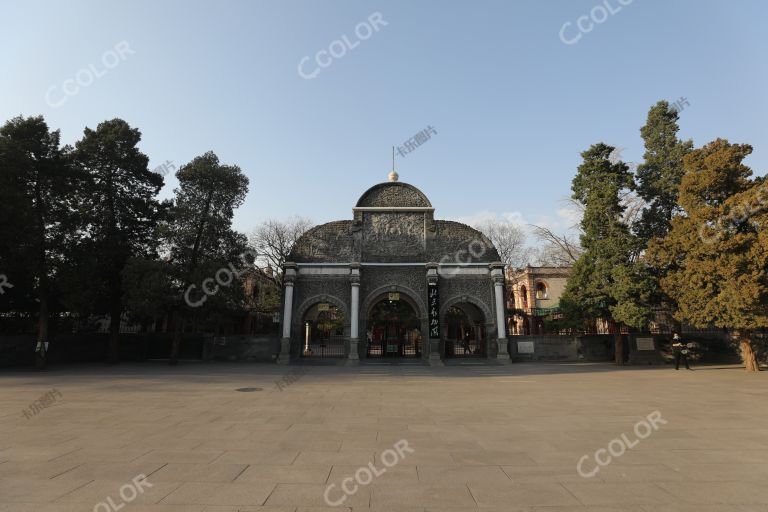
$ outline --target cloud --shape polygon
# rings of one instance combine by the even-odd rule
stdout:
[[[517,211],[496,213],[489,210],[485,210],[466,216],[460,216],[454,220],[467,224],[471,226],[476,226],[491,221],[506,222],[523,227],[526,227],[528,223],[525,219],[522,213]]]
[[[575,208],[564,207],[557,210],[557,216],[561,219],[566,222],[566,228],[570,228],[577,224],[581,222],[582,218],[582,212]]]

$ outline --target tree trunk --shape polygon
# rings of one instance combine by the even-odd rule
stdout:
[[[621,324],[614,324],[614,333],[615,355],[615,364],[620,366],[624,366],[624,349],[623,338],[621,332]]]
[[[122,309],[121,292],[121,285],[118,274],[117,278],[113,277],[110,305],[110,319],[108,363],[115,364],[119,362],[119,339]]]
[[[44,369],[47,364],[47,352],[45,344],[48,340],[48,331],[49,321],[48,302],[47,291],[40,294],[40,305],[38,325],[38,334],[36,347],[41,347],[36,352],[35,360],[37,369]]]
[[[42,185],[39,173],[35,185],[35,211],[36,215],[38,240],[37,254],[39,279],[38,296],[40,303],[38,326],[38,332],[36,348],[39,346],[39,350],[36,350],[36,367],[39,369],[45,369],[47,361],[47,351],[45,343],[48,341],[49,303],[48,262],[46,250],[45,205],[43,199]]]
[[[751,333],[747,331],[743,331],[739,333],[741,351],[741,355],[744,362],[746,371],[751,372],[756,372],[760,371],[757,355],[752,346],[751,341]]]
[[[180,348],[182,339],[183,319],[180,310],[175,312],[173,323],[173,333],[171,345],[171,350],[169,362],[169,365],[177,365],[180,353]]]

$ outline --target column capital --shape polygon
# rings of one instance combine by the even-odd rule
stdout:
[[[436,285],[438,282],[439,273],[438,275],[438,264],[434,262],[430,262],[426,264],[427,273],[426,271],[428,284],[432,285]]]
[[[504,272],[505,264],[499,261],[495,261],[497,262],[493,262],[489,263],[489,269],[490,269],[492,273],[499,273],[503,274]]]
[[[284,284],[287,286],[292,286],[296,278],[298,271],[298,264],[291,262],[286,262],[283,266],[284,272],[283,276]]]

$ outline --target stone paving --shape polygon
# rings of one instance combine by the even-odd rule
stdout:
[[[8,371],[0,372],[0,512],[143,511],[161,512],[436,511],[444,512],[487,511],[596,511],[671,512],[768,511],[768,374],[750,375],[734,367],[705,367],[677,372],[670,368],[617,368],[607,365],[528,364],[428,368],[408,366],[312,367],[302,368],[265,365],[192,363],[173,368],[159,364],[59,367],[46,372]],[[21,411],[54,388],[59,393],[48,406],[27,419]],[[664,421],[652,432],[634,429],[656,410]],[[404,439],[408,447],[391,467],[393,446]],[[380,475],[365,486],[347,478],[357,474],[366,484],[372,469]],[[126,488],[140,474],[146,475],[138,491]],[[332,483],[331,501],[345,500],[333,508],[323,497]],[[580,476],[576,464],[583,459],[582,473],[597,472],[590,478]],[[600,461],[611,463],[597,467],[593,455],[602,448]],[[634,447],[623,453],[621,437]],[[259,387],[255,392],[236,392],[236,388]]]

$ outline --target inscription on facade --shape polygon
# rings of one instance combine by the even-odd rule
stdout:
[[[440,338],[439,295],[438,287],[437,283],[428,283],[428,310],[429,332],[429,338],[437,339]]]

